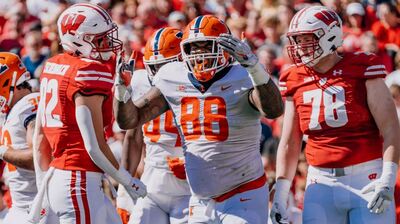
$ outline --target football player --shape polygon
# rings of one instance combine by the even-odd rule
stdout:
[[[116,76],[114,108],[117,120],[122,129],[138,127],[164,113],[169,109],[171,110],[182,138],[185,158],[185,168],[192,195],[189,205],[189,223],[267,223],[268,211],[268,192],[259,149],[261,114],[271,118],[277,118],[283,111],[282,101],[279,91],[246,42],[233,37],[225,23],[214,16],[204,15],[196,18],[185,28],[181,44],[183,62],[171,62],[160,68],[153,81],[154,86],[143,96],[133,103],[125,98],[137,89],[128,88],[120,78]],[[233,57],[238,62],[233,64]]]
[[[190,190],[186,180],[186,174],[184,168],[183,150],[181,146],[181,140],[174,122],[172,112],[169,110],[154,119],[144,124],[142,128],[138,128],[127,131],[124,146],[124,150],[133,150],[136,152],[129,152],[130,157],[141,158],[142,146],[144,141],[146,148],[146,153],[144,171],[141,177],[141,181],[146,185],[148,193],[146,197],[138,200],[132,212],[129,223],[136,224],[150,224],[187,223],[188,217],[188,207],[190,195]],[[181,31],[170,27],[166,27],[155,31],[146,44],[143,60],[146,70],[138,70],[134,72],[131,82],[133,102],[141,98],[152,86],[152,81],[158,70],[167,63],[181,60],[180,43],[183,35]],[[136,169],[139,159],[128,160],[130,168]]]
[[[41,201],[48,204],[47,208],[57,214],[61,223],[122,223],[115,208],[104,194],[101,188],[103,173],[104,171],[124,187],[133,200],[146,195],[146,188],[138,179],[134,178],[117,162],[105,140],[104,128],[112,123],[112,98],[111,91],[115,67],[112,62],[114,54],[121,50],[122,44],[117,35],[117,27],[107,12],[102,8],[96,5],[82,3],[70,6],[60,16],[57,23],[61,42],[64,52],[47,60],[40,78],[40,91],[41,97],[35,134],[34,151],[35,165],[41,179],[39,195],[43,194],[42,189],[48,197]],[[50,167],[45,175],[41,171]]]
[[[395,223],[393,193],[398,165],[400,144],[399,140],[400,130],[395,108],[388,90],[383,80],[386,74],[385,67],[377,56],[364,52],[338,54],[337,49],[343,43],[342,23],[340,17],[333,11],[321,5],[301,9],[292,19],[287,36],[289,40],[288,53],[296,65],[280,75],[280,87],[282,94],[286,99],[282,138],[278,147],[276,191],[271,210],[271,217],[274,223],[289,223],[286,209],[289,189],[295,173],[303,135],[309,136],[304,153],[309,165],[304,203],[303,224],[316,223],[320,224],[335,223]]]
[[[32,93],[31,88],[28,82],[30,75],[18,56],[12,53],[4,52],[0,52],[0,109],[1,113],[6,115],[5,119],[1,125],[0,158],[6,162],[7,175],[5,177],[9,187],[12,200],[12,205],[3,222],[6,223],[27,223],[29,210],[33,200],[37,192],[33,161],[32,146],[32,139],[35,121],[39,100],[39,93]]]

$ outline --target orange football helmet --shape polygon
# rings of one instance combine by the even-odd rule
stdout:
[[[185,29],[182,40],[181,45],[182,58],[190,72],[194,75],[196,79],[202,82],[206,82],[213,78],[215,74],[230,64],[231,60],[229,54],[223,50],[218,44],[216,40],[221,33],[230,33],[230,31],[223,21],[212,15],[204,15],[196,18],[189,23]],[[193,48],[197,48],[197,50]]]
[[[14,93],[14,89],[19,85],[31,78],[29,72],[28,72],[18,56],[12,53],[6,52],[0,52],[0,112],[5,113],[9,112],[9,107],[12,101]]]
[[[180,44],[182,37],[182,32],[178,29],[170,27],[167,27],[156,30],[151,37],[147,42],[145,48],[143,59],[144,64],[147,71],[150,79],[152,80],[154,76],[161,67],[167,63],[174,61],[179,61],[181,57]]]

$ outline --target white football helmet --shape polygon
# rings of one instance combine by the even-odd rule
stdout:
[[[342,21],[338,14],[332,10],[322,6],[311,6],[313,7],[308,7],[301,10],[295,14],[291,21],[287,35],[289,40],[289,44],[287,48],[289,56],[296,65],[300,65],[303,64],[309,67],[311,67],[318,63],[320,59],[336,51],[337,48],[341,46],[343,42]],[[305,43],[297,43],[296,37],[305,34],[314,34],[314,41]]]
[[[60,38],[63,49],[67,52],[72,53],[80,57],[82,57],[97,60],[109,60],[113,52],[115,53],[122,49],[122,42],[118,38],[118,28],[116,24],[112,22],[110,15],[102,8],[96,5],[85,3],[79,3],[71,6],[64,11],[60,16],[57,23]]]

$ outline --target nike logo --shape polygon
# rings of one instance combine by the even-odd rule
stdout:
[[[230,85],[226,86],[221,86],[221,91],[223,91],[228,89],[233,85]]]
[[[240,198],[240,202],[243,202],[251,200],[250,198]]]

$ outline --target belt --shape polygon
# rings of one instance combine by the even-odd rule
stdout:
[[[354,165],[341,168],[324,168],[312,166],[310,164],[309,169],[309,173],[314,173],[336,177],[346,176],[346,175],[359,173],[368,169],[381,167],[383,163],[381,159],[377,159],[373,160]]]
[[[229,191],[217,197],[213,198],[216,202],[221,202],[237,194],[248,191],[256,189],[261,187],[264,186],[267,180],[266,177],[267,176],[263,174],[262,176],[257,179],[251,181],[241,185],[240,186]]]

